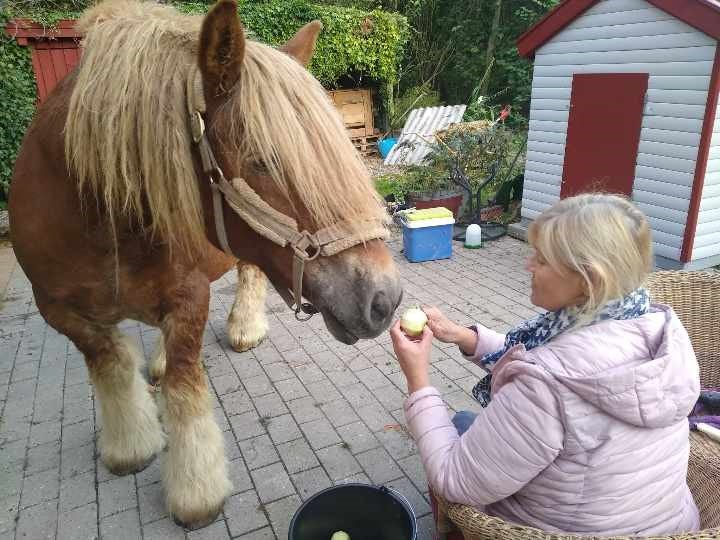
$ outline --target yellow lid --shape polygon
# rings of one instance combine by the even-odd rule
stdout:
[[[407,213],[406,218],[407,216],[408,221],[418,221],[422,220],[453,217],[453,213],[448,209],[444,207],[436,207],[432,208],[422,209]]]

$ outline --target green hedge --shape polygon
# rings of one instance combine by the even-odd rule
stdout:
[[[309,67],[311,72],[327,87],[334,87],[343,76],[350,75],[367,78],[377,84],[392,85],[397,82],[399,66],[409,34],[407,19],[399,14],[379,10],[363,11],[355,8],[313,4],[303,0],[241,1],[239,9],[241,19],[256,39],[276,46],[291,38],[301,25],[316,19],[322,20],[324,27],[317,45],[316,53]],[[204,13],[209,6],[204,2],[172,2],[182,10],[191,13]]]
[[[399,14],[377,10],[370,11],[326,5],[316,5],[303,0],[283,0],[253,1],[239,2],[240,18],[255,39],[274,45],[286,42],[304,23],[320,18],[324,27],[317,45],[317,50],[309,69],[327,88],[335,88],[345,79],[353,79],[363,86],[375,86],[380,92],[381,108],[388,109],[392,99],[392,89],[398,80],[398,72],[409,33],[407,19]],[[16,153],[26,128],[33,115],[36,91],[28,50],[3,35],[0,42],[0,122],[0,187],[4,188],[0,194],[0,201],[4,200]],[[0,26],[12,18],[28,18],[52,27],[59,20],[76,18],[84,6],[93,3],[88,0],[46,1],[8,0],[0,10]],[[186,13],[205,13],[212,2],[173,1],[174,5]]]
[[[0,208],[4,207],[15,158],[26,129],[30,122],[34,113],[36,96],[36,87],[31,64],[29,50],[16,44],[14,40],[0,39],[0,105],[0,163]],[[0,26],[4,26],[5,21],[0,13]]]

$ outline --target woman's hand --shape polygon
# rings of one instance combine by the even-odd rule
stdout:
[[[428,318],[428,324],[434,336],[440,341],[446,343],[457,343],[463,328],[449,319],[436,307],[431,306],[422,308]]]
[[[404,374],[407,380],[408,388],[408,393],[411,394],[420,389],[429,386],[429,377],[428,372],[431,353],[431,345],[433,333],[427,325],[418,341],[410,338],[401,330],[399,321],[396,321],[390,331],[393,347]]]
[[[434,335],[439,341],[458,345],[463,353],[467,355],[473,354],[476,348],[477,342],[477,334],[472,330],[458,324],[449,319],[437,308],[431,306],[422,308],[428,318],[428,325]]]

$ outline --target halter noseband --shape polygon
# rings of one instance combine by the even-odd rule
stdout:
[[[312,304],[302,302],[302,281],[305,265],[319,256],[331,256],[368,240],[388,238],[387,228],[380,222],[370,222],[363,234],[353,233],[346,223],[340,222],[318,230],[312,234],[305,230],[300,231],[297,222],[291,217],[276,210],[260,198],[244,179],[238,177],[228,181],[217,161],[208,140],[203,118],[206,108],[200,72],[195,66],[188,79],[187,90],[187,105],[189,114],[191,136],[198,149],[203,172],[209,180],[212,193],[215,228],[220,245],[225,253],[237,259],[229,245],[223,212],[223,201],[257,233],[281,247],[290,247],[293,251],[293,291],[280,287],[275,288],[289,307],[293,309],[298,320],[307,320],[319,311]]]

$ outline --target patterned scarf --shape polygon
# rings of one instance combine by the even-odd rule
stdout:
[[[572,307],[546,313],[524,322],[507,333],[503,347],[497,351],[484,355],[479,362],[486,371],[491,372],[496,362],[512,347],[518,344],[522,344],[529,350],[546,343],[569,329],[582,327],[606,320],[623,320],[637,318],[648,312],[650,305],[650,298],[648,292],[643,288],[639,288],[618,299],[609,302],[598,311],[593,318],[583,321],[579,318],[577,308]],[[490,403],[490,392],[491,374],[489,373],[476,384],[472,391],[473,396],[484,408]]]

